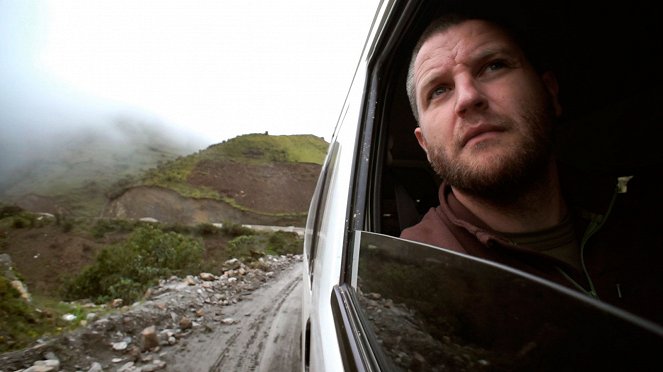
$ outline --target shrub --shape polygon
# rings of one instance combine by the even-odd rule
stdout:
[[[218,233],[220,231],[217,227],[210,223],[201,223],[196,226],[196,231],[199,235],[204,236],[214,235]]]
[[[29,325],[36,323],[38,319],[33,309],[20,297],[20,293],[11,285],[8,279],[0,274],[0,352],[11,350],[24,345],[36,335]]]
[[[159,278],[175,275],[193,274],[199,269],[202,259],[203,248],[201,243],[196,239],[172,232],[165,232],[152,225],[144,225],[136,228],[127,241],[104,248],[93,264],[72,279],[66,281],[63,287],[63,297],[67,300],[73,300],[83,298],[90,298],[97,303],[103,303],[115,298],[122,298],[125,303],[131,303],[139,299],[147,288],[155,284]]]
[[[135,222],[125,220],[103,219],[99,219],[93,226],[91,231],[92,235],[96,238],[100,238],[104,237],[106,233],[113,232],[128,232],[133,230],[136,226]]]
[[[223,222],[221,230],[226,236],[234,237],[238,237],[244,235],[254,235],[255,231],[249,228],[243,226],[239,224],[232,222]]]
[[[273,255],[298,254],[302,251],[303,240],[295,233],[289,232],[278,231],[267,233],[254,233],[251,235],[243,235],[235,238],[228,243],[228,254],[232,257],[237,258],[246,262],[250,262],[266,254]]]
[[[24,214],[25,215],[16,216],[13,218],[12,225],[13,228],[20,229],[28,227],[32,227],[34,224],[34,219],[29,218]]]
[[[264,248],[263,248],[265,240],[264,236],[260,235],[242,235],[231,240],[228,244],[228,253],[230,257],[239,259],[245,262],[249,262],[264,254]]]
[[[296,233],[281,231],[277,231],[270,234],[267,244],[267,252],[271,254],[281,255],[290,254],[298,254],[302,253],[303,247],[303,241]]]
[[[13,216],[20,214],[23,210],[21,207],[13,205],[8,205],[6,206],[2,206],[0,209],[0,219]]]
[[[62,226],[61,224],[62,232],[67,233],[72,231],[74,226],[74,224],[70,221],[67,221],[62,224]]]

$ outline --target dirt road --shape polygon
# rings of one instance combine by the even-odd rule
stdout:
[[[299,371],[300,365],[300,335],[301,321],[300,316],[302,268],[300,264],[296,264],[278,274],[274,280],[247,294],[236,304],[224,308],[224,320],[232,324],[222,327],[217,327],[208,332],[187,338],[186,343],[180,344],[164,358],[167,362],[167,371],[208,372],[227,371],[240,372],[244,371],[279,372]]]

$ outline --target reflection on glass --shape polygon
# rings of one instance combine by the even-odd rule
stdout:
[[[616,309],[537,278],[501,266],[443,250],[382,235],[361,232],[356,295],[374,339],[369,341],[381,347],[387,366],[404,371],[444,370],[463,371],[487,370],[551,371],[600,368],[637,370],[656,360],[656,352],[663,351],[663,331],[657,326]]]

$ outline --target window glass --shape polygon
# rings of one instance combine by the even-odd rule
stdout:
[[[318,243],[318,236],[322,219],[325,211],[326,201],[328,195],[330,179],[333,172],[336,161],[338,150],[338,142],[334,141],[330,145],[326,159],[322,169],[312,198],[311,207],[308,216],[307,226],[312,226],[312,230],[306,231],[306,236],[304,250],[309,261],[309,273],[312,278],[313,272],[313,262],[316,254],[316,250]]]
[[[570,368],[598,368],[638,370],[656,361],[658,352],[663,349],[663,332],[661,328],[629,314],[540,279],[503,266],[441,249],[375,233],[357,232],[359,253],[356,260],[355,295],[372,348],[380,347],[390,364],[398,370],[566,370]]]

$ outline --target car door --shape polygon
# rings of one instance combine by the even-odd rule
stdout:
[[[657,351],[663,350],[663,328],[659,325],[537,277],[506,266],[399,238],[400,230],[417,222],[428,208],[435,206],[440,181],[430,167],[413,134],[415,126],[403,85],[410,53],[418,35],[433,17],[457,7],[492,7],[488,1],[382,1],[339,122],[344,126],[336,132],[328,157],[328,171],[323,170],[309,216],[305,248],[309,256],[305,279],[309,281],[304,330],[304,369],[362,371],[455,370],[645,370],[657,361]],[[638,15],[619,18],[620,9],[577,9],[572,2],[548,2],[534,5],[518,1],[496,3],[496,10],[534,23],[545,22],[551,35],[560,29],[568,36],[565,40],[583,40],[565,49],[569,54],[590,53],[584,43],[602,32],[593,28],[590,17],[604,17],[597,23],[604,27],[617,24],[636,33],[645,32],[633,24],[646,9],[628,9]],[[620,93],[608,94],[611,84],[630,84],[627,79],[591,80],[581,72],[572,71],[565,76],[574,80],[571,92],[566,93],[570,115],[582,116],[599,105],[610,106],[609,100],[617,100]],[[561,8],[572,10],[573,22],[566,25]],[[584,68],[602,59],[582,57],[579,62]],[[582,90],[591,83],[596,96],[586,98]],[[659,162],[658,153],[632,155]],[[601,65],[595,75],[608,75],[610,67]],[[650,51],[637,54],[646,61]],[[610,45],[606,39],[598,45]]]

